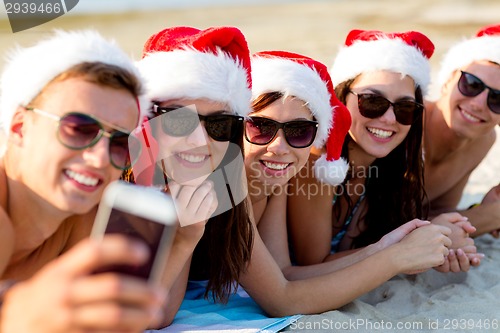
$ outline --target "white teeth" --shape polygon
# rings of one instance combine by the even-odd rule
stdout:
[[[178,156],[182,159],[187,161],[191,163],[199,163],[205,160],[206,156],[207,155],[195,155],[183,153],[179,153]]]
[[[482,120],[476,117],[464,110],[461,110],[463,115],[464,115],[464,117],[472,122],[479,122]]]
[[[263,162],[263,163],[267,168],[275,170],[282,170],[286,168],[291,163],[284,163],[286,164],[280,163],[275,163],[264,161]]]
[[[71,170],[66,170],[65,173],[68,177],[76,181],[77,182],[86,186],[96,186],[100,180],[96,178],[83,175]]]
[[[382,138],[387,138],[393,135],[394,132],[392,131],[388,131],[375,128],[367,128],[369,132],[373,134],[377,137]]]

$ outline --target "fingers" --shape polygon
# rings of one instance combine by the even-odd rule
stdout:
[[[197,210],[204,198],[212,191],[213,187],[213,183],[210,181],[205,181],[199,186],[184,186],[176,185],[177,187],[175,195],[173,193],[172,196],[177,200],[175,201],[183,207],[191,206]]]
[[[462,221],[460,222],[456,222],[455,226],[456,225],[460,227],[464,230],[465,233],[470,234],[475,232],[476,230],[476,228],[468,221]]]
[[[450,228],[443,226],[438,225],[436,226],[442,234],[446,236],[450,236],[452,232],[452,230]],[[451,240],[450,239],[450,244],[446,246],[452,245],[451,244]]]
[[[82,241],[64,255],[56,259],[50,264],[55,274],[65,274],[71,277],[76,277],[89,274],[98,269],[107,266],[116,264],[139,265],[145,262],[149,255],[149,250],[143,243],[129,239],[121,235],[105,235],[102,241],[98,242],[88,239]]]
[[[461,249],[457,249],[455,252],[459,262],[460,268],[460,270],[466,272],[470,269],[471,263],[465,252]]]
[[[206,216],[206,214],[210,209],[214,200],[216,200],[216,196],[213,190],[214,186],[212,181],[206,181],[195,191],[191,199],[190,205],[195,209],[197,213],[203,216]]]
[[[82,306],[76,309],[72,316],[73,326],[92,331],[99,330],[113,332],[140,332],[147,328],[154,319],[156,314],[153,310],[149,310],[131,306],[119,306],[112,302],[94,305]]]
[[[200,186],[188,186],[190,185],[181,186],[173,182],[170,188],[171,194],[174,198],[174,202],[179,220],[181,226],[185,226],[208,220],[218,206],[217,196],[214,190],[214,185],[212,181],[204,181]]]
[[[443,273],[446,273],[450,271],[450,263],[448,259],[445,259],[443,264],[439,266],[435,267],[436,270]]]
[[[468,258],[463,251],[459,249],[455,251],[455,250],[451,249],[449,255],[448,254],[448,259],[450,263],[450,271],[456,273],[461,271],[466,272],[469,270],[470,266],[469,260]]]
[[[460,248],[463,251],[467,254],[473,254],[477,253],[477,249],[475,245],[471,244],[471,245],[464,246]]]
[[[120,275],[113,273],[103,273],[101,274],[92,275],[77,279],[72,285],[71,291],[68,297],[68,301],[73,304],[78,305],[105,300],[110,301],[115,301],[128,304],[139,304],[143,306],[159,306],[166,296],[161,292],[146,284],[145,281],[137,278]]]
[[[408,233],[417,228],[428,225],[432,222],[425,220],[415,219],[411,221],[406,223],[402,226],[403,228],[403,230],[408,230]]]
[[[205,220],[209,218],[215,211],[218,203],[216,195],[214,192],[209,192],[203,199],[199,207],[197,212],[199,216],[204,217],[202,220]]]
[[[448,213],[444,213],[439,215],[444,218],[448,221],[452,223],[467,221],[468,219],[468,217],[462,215],[456,212],[450,212]]]
[[[470,264],[474,267],[476,267],[480,265],[481,261],[485,256],[483,253],[466,253],[466,255],[469,260]]]

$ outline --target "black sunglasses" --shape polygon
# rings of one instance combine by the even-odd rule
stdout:
[[[467,97],[474,97],[482,93],[485,89],[489,90],[487,98],[487,104],[491,111],[497,114],[500,114],[500,91],[492,88],[488,86],[480,79],[474,75],[467,72],[461,71],[461,75],[458,81],[458,88],[461,94]]]
[[[283,129],[286,142],[293,148],[305,148],[311,145],[315,139],[318,126],[317,121],[301,120],[297,120],[281,123],[271,119],[262,117],[250,117],[245,123],[245,137],[248,142],[258,145],[265,145],[271,142],[275,137],[279,129]]]
[[[243,122],[244,118],[236,115],[222,114],[211,115],[205,116],[198,113],[185,107],[181,108],[175,107],[161,107],[154,103],[153,108],[154,117],[161,116],[161,123],[163,132],[171,136],[178,137],[189,136],[199,125],[203,121],[207,133],[214,141],[233,141],[237,136],[242,134]]]
[[[369,93],[361,93],[359,94],[353,91],[348,91],[358,97],[358,108],[361,115],[367,118],[373,119],[383,116],[390,106],[393,106],[394,113],[397,121],[403,125],[411,125],[422,112],[424,108],[422,104],[409,100],[403,100],[392,102],[380,95]]]
[[[128,132],[126,130],[98,119],[91,115],[77,112],[72,112],[59,116],[53,114],[36,108],[26,108],[26,110],[32,111],[37,114],[50,118],[58,122],[57,133],[57,137],[61,144],[66,147],[73,150],[82,150],[93,146],[104,136],[109,139],[109,150],[110,162],[115,168],[123,170],[128,169],[133,163],[130,156],[130,151],[140,152],[141,146],[139,141]],[[104,130],[103,124],[116,130],[112,132]]]

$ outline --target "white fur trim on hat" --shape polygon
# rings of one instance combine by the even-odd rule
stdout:
[[[345,46],[341,48],[330,71],[330,73],[334,86],[353,78],[362,73],[382,70],[386,70],[410,76],[425,94],[427,91],[430,80],[430,67],[428,59],[415,47],[407,44],[399,38],[393,39],[382,37],[380,39],[367,41],[357,41],[347,47]]]
[[[231,56],[220,50],[215,54],[208,52],[203,52],[193,49],[181,49],[173,51],[148,53],[142,60],[137,62],[137,66],[145,80],[147,98],[153,101],[162,101],[171,99],[184,98],[196,99],[203,98],[218,102],[225,103],[238,115],[247,116],[250,112],[250,103],[251,93],[247,79],[247,72],[243,66],[235,61]]]
[[[344,180],[349,169],[349,164],[345,159],[341,158],[334,161],[328,161],[325,154],[324,154],[314,163],[313,170],[315,177],[323,183],[333,185],[337,185],[341,184]]]
[[[444,57],[441,63],[441,68],[439,72],[436,87],[439,89],[447,82],[454,71],[463,67],[475,61],[486,60],[500,64],[500,38],[498,35],[492,36],[487,35],[467,40],[466,40],[450,48]]]
[[[318,73],[307,65],[303,65],[293,61],[282,58],[262,57],[254,57],[252,60],[252,94],[254,99],[265,93],[278,91],[283,93],[286,96],[294,96],[304,101],[319,124],[317,135],[314,142],[315,147],[322,147],[327,139],[329,130],[332,126],[332,116],[334,107],[330,104],[331,95],[328,91],[326,83],[321,78]]]
[[[8,60],[1,78],[0,97],[0,126],[7,133],[14,114],[18,107],[29,104],[51,80],[73,66],[85,62],[100,62],[118,66],[130,72],[140,80],[140,75],[131,59],[118,47],[114,41],[108,41],[95,31],[90,30],[69,32],[57,30],[51,37],[31,47],[25,48],[18,48],[11,53]],[[149,111],[148,103],[144,96],[139,96],[141,114],[139,123]]]

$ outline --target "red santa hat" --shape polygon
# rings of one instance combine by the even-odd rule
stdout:
[[[32,47],[18,48],[10,53],[1,78],[0,97],[0,126],[7,133],[14,114],[18,107],[30,103],[52,79],[74,66],[84,62],[100,62],[121,67],[141,79],[140,75],[132,60],[118,47],[114,41],[108,41],[95,31],[89,30],[68,32],[56,30],[50,38],[43,40]],[[138,96],[138,102],[141,114],[138,120],[143,120],[149,111],[148,103],[145,96]]]
[[[278,91],[287,96],[294,96],[304,101],[319,124],[317,136],[314,142],[315,147],[322,147],[326,144],[327,154],[323,155],[314,165],[315,176],[323,182],[334,185],[340,184],[344,179],[348,169],[348,163],[340,157],[344,139],[350,127],[351,121],[350,115],[347,109],[337,98],[326,66],[319,62],[308,57],[293,53],[278,51],[257,52],[252,58],[252,77],[253,83],[252,94],[254,99],[265,93]]]
[[[188,98],[193,99],[204,98],[225,103],[237,114],[245,116],[250,112],[251,82],[250,56],[248,46],[244,36],[239,29],[232,27],[215,27],[204,30],[188,27],[174,27],[165,29],[151,36],[144,45],[142,60],[138,62],[138,68],[145,78],[147,95],[153,101],[159,101],[180,98]]]
[[[415,31],[411,31],[400,33],[387,33],[376,30],[352,30],[348,35],[346,39],[345,44],[338,53],[330,72],[334,86],[353,78],[362,73],[386,70],[410,76],[422,90],[425,95],[430,81],[430,65],[428,60],[432,55],[434,51],[434,45],[426,36],[421,33]]]
[[[436,85],[436,90],[440,89],[449,79],[455,70],[459,69],[475,61],[486,60],[500,64],[500,24],[496,24],[481,28],[474,37],[463,41],[450,48],[444,57],[441,63],[441,68],[438,74]]]

